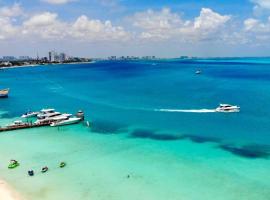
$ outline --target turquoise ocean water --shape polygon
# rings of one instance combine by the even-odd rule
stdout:
[[[76,199],[107,200],[135,200],[139,199],[146,200],[196,200],[200,199],[211,200],[269,200],[270,192],[270,58],[256,58],[234,59],[225,59],[177,60],[107,62],[103,61],[87,64],[57,65],[0,70],[0,88],[10,87],[10,98],[0,100],[0,125],[6,125],[28,110],[38,110],[48,107],[53,107],[60,111],[76,113],[79,109],[84,110],[86,117],[91,123],[91,129],[81,124],[56,128],[47,127],[27,130],[21,130],[0,134],[0,177],[6,180],[26,198],[30,200],[72,200]],[[241,106],[241,112],[228,114],[212,112],[220,103],[228,103]],[[14,170],[7,170],[7,164],[11,158],[20,160],[21,166]],[[38,171],[46,164],[50,171],[44,175]],[[33,169],[37,172],[34,177],[27,177],[28,169]],[[67,161],[67,166],[63,169],[58,169],[59,161]],[[194,75],[197,68],[202,70],[202,75]]]

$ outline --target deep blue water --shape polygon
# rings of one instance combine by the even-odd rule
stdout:
[[[238,59],[234,60],[199,60],[183,61],[177,60],[105,62],[105,61],[87,64],[44,66],[29,68],[23,68],[0,70],[0,84],[2,88],[10,88],[10,98],[0,100],[0,110],[9,111],[5,118],[17,116],[29,109],[36,110],[46,107],[53,107],[61,111],[70,112],[75,112],[79,109],[83,109],[87,115],[87,119],[93,122],[95,129],[102,134],[107,133],[119,133],[126,132],[131,128],[144,131],[144,133],[134,132],[130,133],[130,137],[138,137],[142,134],[146,137],[159,140],[165,140],[183,137],[188,137],[198,142],[208,141],[212,138],[219,141],[221,145],[270,145],[270,62],[257,59]],[[156,109],[215,109],[219,103],[228,103],[241,106],[241,112],[229,114],[217,113],[203,113],[157,112]],[[200,75],[195,75],[195,70],[199,68],[204,72]]]

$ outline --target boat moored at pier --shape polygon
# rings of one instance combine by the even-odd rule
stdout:
[[[58,126],[69,125],[78,123],[83,119],[76,117],[72,117],[67,119],[54,122],[51,123],[50,126]]]
[[[51,112],[43,114],[38,114],[37,117],[39,119],[44,119],[53,117],[61,115],[61,113],[59,112]]]
[[[77,116],[72,116],[72,114],[56,112],[55,111],[54,109],[44,109],[40,112],[28,112],[26,113],[21,117],[26,118],[32,116],[37,118],[36,122],[32,123],[32,121],[29,122],[27,119],[27,122],[19,120],[15,121],[12,123],[4,127],[0,127],[0,132],[16,130],[21,129],[32,128],[36,127],[49,126],[61,126],[79,123],[80,122],[84,120],[84,114],[82,111],[78,111],[76,115]],[[38,117],[39,115],[43,117],[44,118],[39,119]]]
[[[15,121],[11,124],[7,125],[6,127],[10,128],[14,127],[18,127],[27,125],[29,123],[26,123],[20,120],[16,120],[18,121]]]
[[[39,119],[34,123],[37,124],[49,122],[50,123],[57,121],[65,120],[72,116],[72,114],[59,114],[61,115],[52,116],[41,119]]]
[[[20,117],[25,118],[36,117],[39,113],[40,112],[35,112],[29,111],[25,113]]]

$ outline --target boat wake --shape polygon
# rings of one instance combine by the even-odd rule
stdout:
[[[180,109],[155,109],[156,112],[174,112],[189,113],[212,113],[217,112],[216,109],[190,109],[186,110]]]

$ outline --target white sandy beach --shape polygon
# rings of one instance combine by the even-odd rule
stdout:
[[[0,200],[22,200],[22,199],[7,183],[2,180],[0,180]]]

